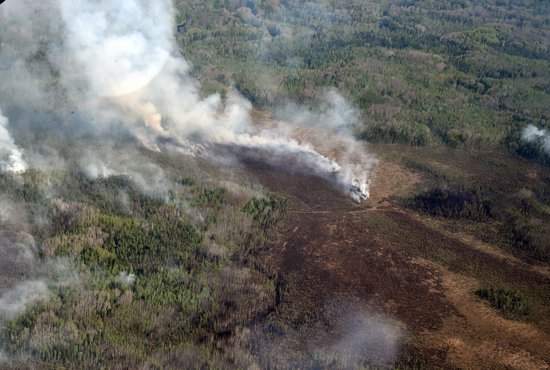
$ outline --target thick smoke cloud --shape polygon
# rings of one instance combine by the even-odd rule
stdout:
[[[347,191],[353,190],[357,195],[368,195],[367,170],[355,175],[355,167],[338,163],[330,157],[320,154],[313,145],[290,136],[278,130],[262,130],[252,124],[249,115],[250,103],[235,93],[224,103],[219,95],[213,95],[203,99],[199,98],[197,82],[188,76],[188,66],[184,59],[175,52],[171,19],[171,2],[163,0],[152,5],[142,0],[106,1],[99,3],[88,0],[69,1],[61,0],[61,12],[67,31],[67,59],[75,60],[76,69],[84,71],[84,80],[79,86],[85,85],[87,108],[89,112],[104,121],[119,122],[129,129],[138,140],[149,149],[162,150],[175,147],[187,153],[203,154],[205,147],[219,145],[241,147],[270,153],[273,157],[292,156],[299,162],[316,174],[332,180]],[[331,102],[335,105],[341,103],[333,95]],[[326,119],[336,118],[339,123],[345,117],[335,116]],[[76,75],[72,70],[67,75]]]
[[[21,148],[16,145],[8,129],[8,119],[2,115],[2,111],[0,109],[0,172],[4,172],[8,171],[16,173],[24,172],[27,168],[27,164],[23,159],[23,153]]]
[[[61,8],[66,27],[68,45],[74,52],[73,56],[91,78],[89,82],[94,93],[104,96],[117,96],[126,95],[146,86],[162,70],[170,52],[171,21],[170,4],[167,0],[153,1],[115,1],[61,0]]]
[[[169,181],[157,165],[148,165],[145,158],[121,155],[108,149],[122,140],[137,140],[149,150],[177,151],[186,154],[215,156],[216,146],[242,148],[261,154],[267,162],[291,157],[300,167],[329,180],[358,200],[367,195],[369,174],[373,160],[353,138],[350,128],[357,120],[356,112],[334,91],[325,96],[326,109],[316,113],[305,107],[289,105],[281,116],[285,121],[273,126],[253,124],[250,117],[251,104],[234,91],[224,102],[218,94],[201,99],[198,82],[188,75],[189,66],[178,53],[173,37],[172,4],[170,0],[149,1],[141,0],[53,0],[46,2],[20,0],[7,2],[0,9],[0,103],[4,111],[0,113],[0,171],[23,172],[30,166],[45,169],[55,169],[75,163],[91,178],[127,175],[146,193],[166,197]],[[19,275],[19,281],[1,285],[12,287],[3,292],[0,301],[5,316],[9,317],[28,302],[47,294],[42,273],[35,273],[34,241],[20,243],[28,231],[18,230],[14,235],[2,239],[4,253],[6,266],[27,266],[28,275]],[[14,222],[16,207],[1,199],[0,219],[4,223]],[[87,143],[90,137],[104,146],[72,147],[65,138],[80,139],[79,143]]]
[[[521,140],[525,142],[538,144],[543,151],[548,155],[550,155],[550,132],[544,129],[538,129],[535,125],[530,124],[524,129],[522,133]]]
[[[7,103],[23,147],[28,144],[30,164],[39,166],[62,162],[55,146],[37,144],[33,126],[38,124],[41,130],[50,129],[50,138],[61,136],[90,136],[111,144],[126,138],[128,134],[147,148],[156,151],[179,151],[186,154],[215,156],[215,146],[246,148],[277,161],[289,157],[302,168],[327,179],[356,198],[367,195],[369,169],[373,161],[365,156],[351,165],[345,154],[359,147],[350,134],[345,134],[345,152],[335,156],[332,150],[325,153],[318,145],[284,130],[261,127],[252,123],[250,117],[251,104],[234,91],[224,103],[218,94],[202,99],[199,94],[200,85],[188,75],[188,64],[178,53],[173,37],[172,4],[169,0],[151,2],[142,0],[103,1],[81,0],[56,0],[44,5],[28,0],[6,3],[0,10],[2,17],[0,43],[3,56],[12,61],[6,70],[0,70],[4,91],[0,91],[0,98]],[[322,117],[324,122],[340,122],[349,118],[345,112],[349,107],[336,93],[326,97],[336,109]],[[336,131],[334,123],[315,130]],[[43,160],[46,152],[52,160]],[[34,109],[16,109],[24,106]],[[15,96],[24,97],[19,102]]]

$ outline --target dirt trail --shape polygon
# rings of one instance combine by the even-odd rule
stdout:
[[[543,369],[550,363],[550,338],[534,325],[506,320],[473,295],[480,282],[457,273],[462,257],[466,263],[475,263],[518,278],[523,281],[550,287],[549,277],[500,252],[482,247],[465,237],[457,237],[412,216],[394,202],[396,196],[411,194],[419,180],[416,175],[393,163],[381,162],[371,190],[372,198],[360,205],[343,195],[319,178],[288,173],[257,163],[248,163],[242,173],[273,191],[284,194],[292,201],[293,210],[277,230],[278,241],[266,257],[279,269],[278,306],[265,324],[267,341],[296,362],[302,356],[311,357],[311,347],[330,348],[339,336],[334,326],[334,310],[327,310],[327,302],[333,302],[336,296],[341,307],[353,302],[353,306],[388,317],[403,335],[399,342],[400,353],[384,360],[432,367]],[[445,266],[418,256],[436,240],[440,249],[454,254],[457,260]],[[322,332],[335,335],[311,335],[313,328],[322,328]]]

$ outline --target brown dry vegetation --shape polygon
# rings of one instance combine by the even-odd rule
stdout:
[[[403,165],[392,148],[384,152],[376,171],[370,199],[361,205],[354,203],[315,177],[289,175],[257,163],[249,165],[244,171],[253,181],[257,181],[274,191],[285,194],[292,202],[292,212],[277,229],[277,241],[266,256],[278,269],[277,307],[257,329],[264,366],[326,366],[347,367],[351,362],[331,362],[332,358],[317,358],[312,348],[328,351],[342,334],[339,328],[339,318],[349,305],[382,315],[400,331],[399,352],[395,358],[381,357],[399,365],[429,367],[542,369],[550,365],[550,315],[548,296],[550,281],[547,265],[536,266],[512,255],[496,245],[479,240],[479,230],[465,222],[459,225],[417,213],[403,207],[400,200],[413,194],[430,180],[426,176]],[[530,310],[526,317],[506,317],[473,294],[479,287],[496,285],[519,291],[527,297]],[[482,154],[446,153],[448,157],[456,156],[456,161],[432,157],[429,162],[435,166],[463,166],[473,172],[483,165]],[[364,355],[363,362],[351,364],[379,364],[380,355],[375,349]],[[433,154],[414,148],[417,159],[426,161]],[[334,310],[335,300],[340,310]],[[463,175],[465,170],[455,173]]]

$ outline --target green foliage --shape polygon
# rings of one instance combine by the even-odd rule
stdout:
[[[195,184],[195,182],[193,178],[187,177],[183,177],[179,179],[178,178],[177,182],[182,185],[187,186],[194,186]]]
[[[527,256],[540,261],[546,262],[550,261],[550,241],[548,238],[548,227],[550,220],[550,213],[547,206],[542,206],[539,202],[534,199],[524,199],[515,207],[508,207],[503,214],[504,223],[502,228],[505,235],[508,235],[516,250]]]
[[[270,226],[280,220],[286,209],[287,205],[287,199],[279,197],[274,194],[269,194],[267,197],[258,199],[254,198],[247,202],[243,209],[243,211],[253,216],[254,220],[258,222],[264,227]]]
[[[477,296],[489,302],[491,306],[507,316],[516,316],[527,315],[529,311],[525,298],[516,292],[503,289],[488,288],[478,289],[475,293]]]
[[[129,177],[119,176],[91,180],[78,171],[51,173],[27,171],[24,182],[8,174],[0,174],[0,186],[5,194],[25,207],[47,217],[48,225],[36,216],[37,239],[44,261],[61,256],[76,263],[74,272],[82,280],[72,287],[52,284],[50,298],[32,305],[21,315],[12,320],[5,321],[0,336],[4,352],[9,356],[20,356],[26,363],[46,363],[50,366],[96,368],[111,367],[115,364],[135,368],[149,361],[164,363],[153,359],[158,351],[175,351],[190,361],[219,367],[220,361],[209,340],[217,341],[218,332],[231,330],[273,304],[273,286],[266,275],[266,265],[257,261],[257,250],[265,243],[267,227],[273,224],[285,210],[286,202],[274,195],[258,200],[218,187],[207,186],[187,169],[181,171],[164,156],[158,156],[166,172],[174,175],[174,187],[170,191],[170,200],[160,200],[153,194],[141,192]],[[44,196],[45,184],[56,189],[57,198],[49,199]],[[200,211],[207,218],[191,220],[186,214]],[[120,194],[125,194],[123,208],[119,204]]]
[[[378,142],[401,143],[418,146],[433,145],[474,148],[499,147],[511,128],[513,116],[520,114],[533,123],[543,123],[549,115],[547,102],[550,98],[545,87],[550,76],[550,44],[544,36],[548,31],[548,8],[535,1],[528,4],[454,2],[449,7],[440,3],[393,0],[382,4],[357,1],[341,2],[319,0],[311,2],[255,2],[251,8],[257,15],[244,16],[243,7],[250,5],[245,2],[214,2],[207,7],[198,1],[190,1],[181,6],[190,15],[186,20],[187,26],[200,30],[201,38],[189,33],[180,37],[183,52],[197,67],[194,72],[202,80],[214,80],[221,76],[227,81],[234,81],[237,89],[255,105],[270,109],[291,99],[300,102],[312,102],[319,98],[327,86],[339,89],[360,109],[366,125],[358,127],[358,133],[364,139]]]
[[[176,37],[185,56],[191,60],[191,72],[202,81],[203,95],[217,93],[224,97],[231,83],[256,106],[266,109],[284,105],[289,99],[315,105],[328,88],[338,88],[360,111],[362,124],[355,128],[360,138],[372,142],[456,148],[497,148],[503,144],[518,156],[548,165],[540,144],[520,142],[521,131],[529,122],[541,127],[548,126],[550,91],[549,9],[544,1],[448,2],[392,0],[381,3],[353,0],[349,1],[179,0],[175,2],[177,23],[184,25]],[[166,193],[153,194],[144,191],[126,175],[91,179],[76,166],[68,171],[44,172],[31,169],[20,175],[0,174],[0,193],[28,211],[29,230],[35,237],[45,263],[59,255],[74,261],[81,280],[75,288],[52,287],[51,298],[28,307],[22,315],[4,322],[0,338],[5,354],[27,358],[38,367],[137,368],[147,363],[153,368],[221,368],[230,364],[237,368],[248,368],[252,361],[237,362],[238,350],[220,351],[226,336],[262,312],[269,312],[275,295],[268,266],[258,259],[258,250],[266,244],[267,230],[284,216],[289,202],[273,194],[260,198],[233,194],[229,188],[217,187],[161,155],[149,154],[168,173],[174,184]],[[409,199],[409,206],[432,216],[497,223],[515,252],[542,261],[550,261],[549,230],[550,179],[540,178],[538,188],[530,183],[528,197],[472,186],[446,186],[462,176],[428,166],[412,158],[406,165],[427,175],[435,184],[432,188]],[[426,254],[461,271],[464,255],[419,241],[414,229],[405,234],[397,225],[383,219],[378,224],[387,227],[387,237],[400,238],[427,250]],[[527,299],[516,292],[500,289],[482,289],[475,293],[506,315],[520,316],[528,313]],[[65,144],[59,154],[70,161],[78,161],[78,151]],[[30,62],[38,69],[48,64],[40,47]],[[377,223],[376,212],[368,219]]]
[[[203,189],[195,201],[195,205],[200,206],[206,206],[214,208],[219,209],[223,203],[223,197],[226,191],[224,188],[216,188],[212,189]]]
[[[375,143],[377,142],[394,143],[407,144],[415,146],[425,146],[431,143],[433,140],[430,128],[425,125],[419,124],[414,124],[409,126],[393,126],[372,125],[367,127],[360,135],[360,139]]]
[[[150,218],[150,223],[129,218],[120,219],[112,216],[106,216],[101,219],[102,228],[109,236],[105,243],[105,249],[116,255],[117,266],[109,266],[113,271],[128,270],[140,272],[148,271],[164,264],[174,264],[178,266],[192,266],[193,262],[192,255],[201,242],[201,237],[194,227],[187,222],[178,211],[168,207],[160,210]],[[174,212],[169,216],[161,210]]]

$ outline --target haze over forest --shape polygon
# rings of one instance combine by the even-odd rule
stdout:
[[[0,4],[0,368],[140,368],[149,369],[214,368],[495,368],[539,369],[550,367],[550,41],[550,6],[546,0],[455,0],[447,2],[404,0],[357,1],[229,0],[116,0],[9,0]]]

